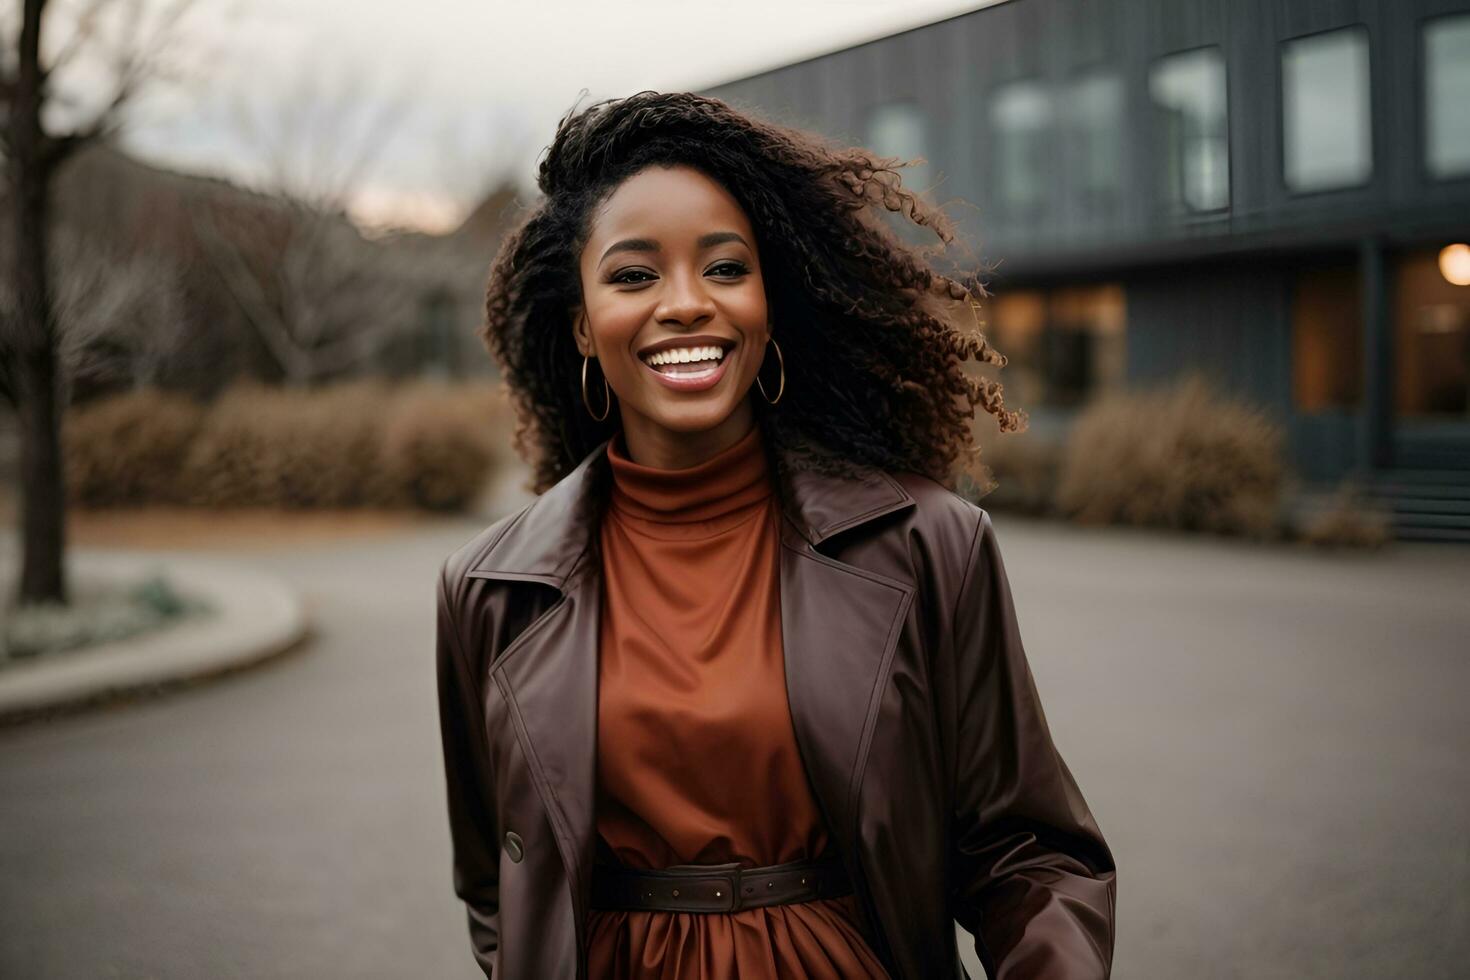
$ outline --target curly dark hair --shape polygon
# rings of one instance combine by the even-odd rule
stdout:
[[[710,96],[646,91],[564,114],[539,167],[538,186],[544,195],[505,238],[491,266],[481,339],[499,363],[516,407],[515,449],[533,466],[533,489],[541,493],[570,471],[618,426],[618,412],[597,423],[584,408],[581,393],[581,357],[574,342],[570,313],[582,300],[578,258],[589,236],[589,216],[625,179],[650,165],[694,167],[725,187],[747,213],[755,233],[774,331],[781,344],[787,376],[785,393],[776,406],[752,398],[766,440],[789,449],[776,460],[850,474],[858,466],[918,472],[953,488],[960,472],[982,472],[972,430],[976,403],[997,417],[1002,432],[1025,429],[1025,414],[1005,408],[1000,382],[973,378],[962,367],[967,358],[1004,366],[1007,359],[989,344],[973,311],[985,291],[978,275],[950,278],[931,268],[927,249],[905,243],[879,217],[881,207],[930,230],[947,246],[956,236],[948,216],[901,185],[898,159],[881,157],[864,148],[842,148],[816,134],[771,123]]]

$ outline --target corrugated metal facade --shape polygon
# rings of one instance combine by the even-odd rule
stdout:
[[[1000,263],[999,291],[1105,280],[1124,285],[1127,309],[1127,381],[1159,381],[1188,368],[1200,368],[1279,413],[1290,430],[1294,459],[1304,475],[1320,477],[1416,459],[1408,447],[1427,437],[1442,464],[1470,467],[1470,415],[1437,426],[1430,438],[1393,419],[1391,294],[1395,250],[1470,239],[1470,175],[1437,180],[1426,171],[1423,24],[1432,17],[1470,13],[1470,0],[1012,0],[926,26],[705,90],[710,94],[853,144],[872,145],[874,112],[901,103],[906,131],[930,166],[916,176],[938,202],[965,201],[947,209],[982,260]],[[1283,45],[1294,38],[1349,27],[1366,42],[1372,171],[1360,185],[1302,194],[1289,188],[1283,168]],[[1361,291],[1363,396],[1355,406],[1302,411],[1293,399],[1292,299],[1296,268],[1334,254],[1357,265]],[[1162,58],[1212,47],[1225,76],[1228,206],[1193,214],[1165,195],[1164,125],[1150,82]],[[1068,144],[1055,124],[1041,126],[1025,167],[1004,156],[994,121],[1013,108],[1019,120],[1086,111],[1080,93],[1119,113],[1098,130],[1113,185],[1105,195],[1087,192],[1088,167],[1097,165],[1100,144]]]

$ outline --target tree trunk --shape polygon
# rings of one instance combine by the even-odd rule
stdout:
[[[10,116],[12,156],[10,163],[15,241],[14,287],[16,300],[15,391],[22,439],[20,477],[23,556],[18,599],[23,605],[48,600],[67,602],[64,568],[65,497],[60,444],[57,341],[51,292],[47,273],[49,196],[53,166],[41,125],[42,81],[39,58],[41,17],[46,0],[25,0],[15,88]]]

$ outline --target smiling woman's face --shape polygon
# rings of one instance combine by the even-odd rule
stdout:
[[[721,185],[694,168],[650,166],[625,180],[592,216],[589,238],[580,258],[583,306],[572,313],[579,352],[596,357],[615,397],[629,454],[636,462],[668,468],[692,465],[738,441],[754,422],[748,395],[765,353],[768,330],[767,304],[753,229],[741,206]],[[602,411],[600,386],[589,369],[588,396],[594,410]]]

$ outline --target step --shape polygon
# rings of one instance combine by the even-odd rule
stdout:
[[[1470,527],[1458,528],[1439,527],[1431,528],[1396,526],[1394,530],[1394,539],[1408,541],[1470,543]]]
[[[1382,485],[1420,487],[1470,487],[1470,476],[1456,472],[1441,471],[1432,475],[1409,475],[1402,473],[1376,473],[1367,478],[1364,482],[1369,485]]]
[[[1445,527],[1465,527],[1470,528],[1470,515],[1462,514],[1418,513],[1396,513],[1393,517],[1394,525],[1399,526]]]
[[[1406,513],[1435,513],[1458,514],[1470,513],[1470,498],[1460,499],[1414,496],[1387,496],[1365,495],[1361,499],[1365,505],[1380,509]]]
[[[1382,514],[1390,521],[1390,533],[1395,540],[1410,541],[1470,543],[1470,481],[1465,474],[1435,470],[1419,471],[1391,470],[1373,474],[1356,488],[1357,505],[1365,510]],[[1310,483],[1295,490],[1291,505],[1300,517],[1320,513],[1338,505],[1341,486],[1330,483]]]
[[[1368,477],[1372,479],[1401,480],[1405,482],[1425,482],[1432,483],[1445,482],[1470,483],[1470,468],[1441,468],[1425,469],[1403,468],[1388,468],[1373,471]]]
[[[1462,499],[1414,497],[1380,497],[1376,495],[1369,495],[1364,499],[1368,504],[1405,514],[1430,513],[1457,514],[1470,516],[1470,497]]]

